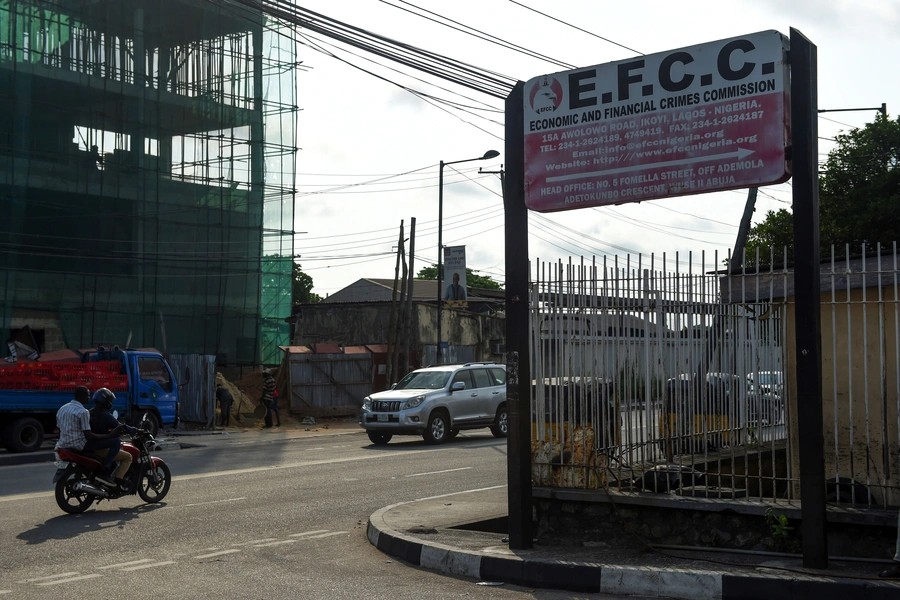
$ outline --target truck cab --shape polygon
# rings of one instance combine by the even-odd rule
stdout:
[[[100,348],[82,353],[80,360],[52,362],[26,362],[0,367],[0,443],[11,452],[31,452],[40,448],[46,434],[56,430],[56,412],[73,398],[73,390],[78,385],[84,385],[93,392],[102,387],[110,389],[116,396],[113,406],[120,418],[135,426],[146,416],[152,433],[156,435],[162,426],[173,427],[177,426],[179,411],[179,385],[170,366],[162,354],[154,350],[110,349]],[[186,371],[184,384],[188,382],[190,374]]]

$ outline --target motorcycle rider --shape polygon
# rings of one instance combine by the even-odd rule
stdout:
[[[74,399],[59,409],[56,415],[57,426],[59,430],[59,439],[55,447],[57,449],[69,449],[78,452],[93,452],[100,449],[108,449],[107,456],[102,460],[100,473],[95,476],[96,480],[104,485],[116,486],[108,470],[120,447],[119,432],[96,433],[90,429],[90,412],[85,406],[90,400],[90,390],[84,386],[78,386],[74,391]]]
[[[105,434],[114,431],[119,433],[123,430],[131,435],[137,432],[135,428],[119,423],[111,412],[115,395],[108,388],[101,388],[94,392],[92,399],[95,405],[91,412],[90,423],[91,431],[98,434]],[[123,478],[132,463],[132,455],[120,448],[112,460],[119,464],[113,473],[114,484],[122,490],[125,486]],[[103,458],[108,457],[109,449],[95,450],[95,454]]]

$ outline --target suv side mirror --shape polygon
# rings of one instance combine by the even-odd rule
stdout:
[[[465,383],[460,381],[461,382],[454,382],[451,387],[451,392],[465,390]]]

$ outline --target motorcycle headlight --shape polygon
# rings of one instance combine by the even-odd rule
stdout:
[[[425,395],[421,395],[411,399],[407,401],[407,408],[415,408],[419,406],[423,403],[425,399]]]
[[[365,410],[371,410],[372,406],[372,402],[370,397],[365,397],[363,400],[362,408]]]

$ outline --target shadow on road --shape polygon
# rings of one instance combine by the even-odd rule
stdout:
[[[362,449],[381,451],[413,451],[425,449],[432,449],[436,450],[441,448],[457,446],[469,446],[473,445],[477,442],[492,442],[496,440],[492,435],[488,434],[485,435],[469,434],[462,437],[453,437],[442,443],[438,444],[429,444],[420,437],[409,435],[400,435],[393,437],[389,443],[381,444],[377,444],[373,443],[361,445]]]
[[[135,507],[122,507],[115,511],[102,511],[94,510],[78,515],[62,515],[49,519],[18,535],[17,538],[31,545],[39,544],[54,540],[70,539],[86,533],[112,528],[123,528],[126,523],[147,513],[165,507],[167,503],[159,503],[142,505]]]

